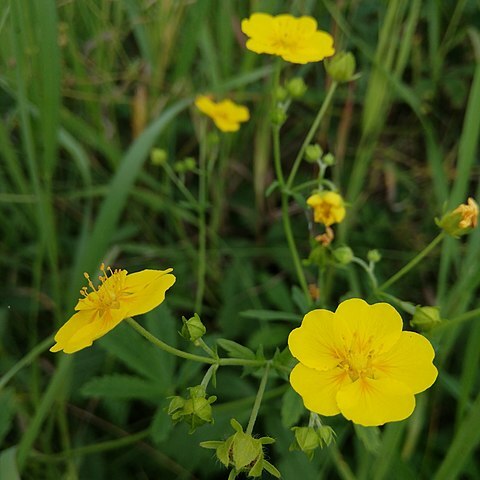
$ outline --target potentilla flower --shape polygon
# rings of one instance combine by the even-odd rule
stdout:
[[[296,18],[289,14],[283,14],[275,16],[264,13],[254,13],[247,19],[242,20],[241,29],[249,38],[246,43],[247,49],[260,54],[265,53],[279,56],[289,62],[301,64],[320,61],[335,54],[332,36],[326,32],[317,30],[317,23],[314,18],[306,16]]]
[[[101,269],[103,274],[99,277],[101,284],[96,288],[91,281],[87,273],[84,274],[92,291],[88,293],[86,286],[79,292],[85,297],[80,299],[75,307],[76,312],[60,329],[55,336],[56,343],[49,351],[57,352],[62,350],[66,353],[73,353],[89,346],[97,339],[101,337],[111,330],[125,318],[143,314],[153,309],[163,302],[166,292],[175,282],[175,276],[170,273],[173,269],[161,270],[145,270],[128,275],[126,270],[111,270],[102,264]]]
[[[231,132],[238,131],[240,127],[240,123],[248,121],[250,117],[248,108],[242,105],[237,104],[228,99],[217,103],[207,96],[202,95],[197,97],[195,101],[196,107],[203,113],[210,117],[221,131],[226,132]]]
[[[325,191],[311,195],[307,200],[307,204],[314,209],[314,221],[318,223],[322,223],[328,227],[335,223],[339,223],[344,219],[346,212],[342,196],[335,192],[329,191]]]
[[[470,233],[472,229],[477,227],[478,221],[479,209],[478,205],[474,199],[470,197],[467,201],[467,204],[462,204],[453,210],[444,214],[441,219],[435,219],[437,225],[441,228],[448,234],[454,237],[459,237]]]
[[[433,363],[434,351],[428,340],[417,333],[402,331],[402,318],[391,305],[384,303],[369,304],[360,299],[354,298],[342,302],[334,313],[324,309],[314,310],[305,316],[301,326],[291,332],[288,341],[291,353],[300,361],[291,372],[290,382],[295,391],[301,395],[306,408],[321,415],[332,416],[340,413],[355,423],[366,426],[377,426],[389,422],[403,420],[411,415],[415,407],[415,395],[429,388],[434,382],[438,373]]]

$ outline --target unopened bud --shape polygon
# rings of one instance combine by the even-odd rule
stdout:
[[[168,159],[168,155],[166,151],[167,150],[156,148],[152,150],[150,158],[152,165],[158,166],[162,166],[166,164]]]
[[[287,115],[283,108],[280,107],[276,107],[271,113],[271,120],[273,124],[273,125],[280,126],[284,123],[287,117]]]
[[[310,460],[313,458],[315,449],[317,449],[320,445],[320,440],[318,435],[316,431],[313,427],[293,427],[292,430],[295,435],[295,440],[290,446],[289,450],[299,450],[305,453]]]
[[[346,265],[350,263],[353,259],[354,258],[354,254],[351,248],[347,246],[342,246],[344,247],[340,247],[336,248],[333,252],[333,255],[335,259],[339,263],[343,265]]]
[[[323,156],[322,161],[325,165],[329,166],[333,166],[335,163],[335,158],[333,154],[332,153],[328,153]]]
[[[336,436],[335,432],[331,427],[324,425],[320,426],[317,431],[320,442],[320,445],[323,449],[323,446],[327,447],[335,440],[335,436]]]
[[[288,92],[292,98],[298,98],[302,97],[305,93],[307,89],[307,87],[302,77],[294,77],[287,83],[286,88]]]
[[[325,68],[329,76],[335,81],[340,83],[347,82],[351,81],[353,76],[355,72],[356,64],[355,58],[351,52],[339,52],[331,58],[324,61]]]
[[[380,261],[382,257],[379,251],[375,249],[368,251],[367,256],[368,261],[371,262],[376,263]]]
[[[317,144],[311,144],[306,147],[305,152],[305,157],[306,161],[310,163],[314,163],[321,159],[323,152],[322,148]]]
[[[185,167],[185,169],[188,171],[194,171],[197,165],[196,159],[192,157],[187,157],[183,160]]]
[[[274,96],[274,97],[277,102],[282,102],[286,100],[288,96],[288,92],[284,87],[280,86],[279,86],[275,89]]]
[[[183,325],[181,331],[181,336],[187,340],[194,342],[203,336],[206,332],[206,328],[201,321],[200,317],[195,312],[194,316],[187,320],[184,316],[182,319]]]
[[[440,311],[438,307],[426,306],[417,306],[414,313],[413,317],[410,322],[411,326],[416,328],[421,331],[427,332],[442,322],[440,315]]]

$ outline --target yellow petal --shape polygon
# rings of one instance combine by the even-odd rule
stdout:
[[[380,374],[403,383],[409,387],[413,393],[418,393],[423,391],[430,387],[436,380],[438,373],[437,369],[432,363],[435,353],[429,341],[423,336],[413,332],[403,332],[395,345],[388,351],[374,358],[372,365]]]
[[[273,18],[271,15],[263,13],[254,13],[247,19],[242,20],[241,25],[242,32],[251,37],[255,36],[260,38],[265,37],[271,32],[273,23]]]
[[[234,132],[239,130],[240,126],[241,125],[237,122],[224,118],[220,116],[212,117],[215,124],[221,131],[226,132]]]
[[[168,273],[173,269],[168,269],[163,271],[159,270],[146,270],[126,276],[125,290],[131,293],[128,297],[122,297],[122,306],[126,311],[128,316],[134,316],[143,314],[151,310],[163,302],[166,292],[175,282],[175,276]]]
[[[362,299],[354,298],[342,302],[338,307],[335,313],[335,318],[338,323],[338,327],[344,338],[345,345],[350,345],[355,344],[357,349],[364,351],[374,350],[375,355],[390,350],[400,337],[403,324],[401,317],[394,307],[386,303],[378,303],[370,305]]]
[[[350,384],[351,380],[346,371],[339,368],[335,368],[327,371],[320,371],[306,367],[302,364],[297,364],[292,371],[290,375],[290,382],[293,388],[302,398],[307,409],[322,415],[330,416],[340,413],[336,399],[337,393],[343,388]]]
[[[55,352],[63,350],[63,345],[67,344],[69,340],[78,330],[83,328],[94,321],[96,317],[96,310],[83,310],[79,312],[74,314],[59,330],[55,335],[54,339],[57,343],[49,351]]]
[[[336,398],[339,409],[344,416],[355,423],[365,426],[375,426],[382,425],[387,422],[398,421],[405,419],[411,415],[415,407],[415,399],[413,393],[402,383],[386,378],[375,380],[367,378],[362,378],[340,389]]]
[[[342,350],[342,346],[339,342],[339,338],[336,332],[334,313],[327,310],[319,309],[310,312],[305,316],[300,327],[293,330],[290,334],[288,340],[289,348],[293,356],[307,366],[319,370],[328,370],[338,365],[341,360],[338,354],[338,349]]]
[[[203,113],[207,115],[212,116],[214,113],[216,108],[216,104],[208,97],[203,95],[201,96],[196,97],[195,102],[195,106]]]

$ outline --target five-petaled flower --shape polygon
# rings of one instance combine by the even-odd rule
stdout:
[[[313,208],[315,222],[322,223],[328,227],[335,223],[339,223],[344,219],[346,212],[344,202],[342,196],[335,192],[329,191],[321,191],[323,192],[312,194],[307,200],[308,205]]]
[[[200,111],[210,117],[221,131],[226,132],[231,132],[238,131],[240,127],[240,123],[248,121],[250,117],[248,108],[242,105],[237,104],[228,99],[215,103],[209,96],[202,95],[195,98],[195,105]]]
[[[341,413],[348,419],[365,426],[374,426],[405,419],[411,415],[415,407],[415,394],[422,392],[434,383],[438,372],[433,364],[434,350],[426,338],[414,332],[402,331],[402,318],[391,305],[384,303],[369,304],[360,299],[355,298],[341,302],[335,313],[322,309],[312,311],[305,316],[301,326],[291,332],[288,341],[291,352],[300,362],[293,369],[290,376],[291,385],[302,397],[306,408],[322,415],[330,416]]]
[[[143,314],[153,309],[163,302],[166,291],[175,283],[175,276],[170,273],[173,269],[161,270],[146,270],[130,274],[125,270],[117,270],[113,271],[102,264],[101,268],[103,275],[99,277],[102,283],[97,289],[92,283],[87,273],[84,274],[92,291],[88,294],[86,286],[80,291],[83,296],[78,302],[75,308],[77,312],[62,326],[55,336],[56,343],[49,351],[56,352],[62,350],[66,353],[73,353],[91,345],[93,341],[101,337],[111,330],[125,318]]]
[[[317,23],[314,18],[306,16],[297,18],[289,14],[283,14],[275,16],[264,13],[254,13],[247,19],[242,20],[241,26],[242,30],[249,38],[246,43],[246,47],[253,52],[270,54],[280,56],[286,61],[293,63],[302,64],[320,61],[335,54],[332,36],[326,32],[317,30]]]

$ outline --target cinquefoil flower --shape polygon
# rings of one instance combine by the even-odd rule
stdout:
[[[314,217],[314,221],[318,223],[322,223],[328,227],[335,223],[340,223],[344,219],[346,212],[342,196],[335,192],[329,191],[324,191],[311,195],[307,200],[308,205],[313,208]]]
[[[97,289],[92,283],[87,273],[84,274],[92,291],[88,294],[85,286],[80,293],[85,297],[80,299],[75,307],[76,312],[60,329],[55,336],[56,343],[49,351],[57,352],[62,350],[66,353],[73,353],[91,345],[93,341],[101,337],[111,330],[125,318],[142,314],[148,312],[162,303],[165,297],[165,293],[175,282],[175,276],[171,274],[172,269],[162,270],[145,270],[128,275],[126,270],[117,270],[113,271],[102,264],[101,268],[103,275],[99,277],[101,284]]]
[[[473,198],[469,197],[466,204],[462,204],[460,205],[452,211],[446,213],[440,220],[436,219],[437,225],[450,235],[454,237],[457,237],[468,234],[472,229],[477,227],[478,222],[479,208],[477,203]]]
[[[290,376],[290,384],[302,397],[306,408],[321,415],[332,416],[340,413],[355,423],[367,426],[381,425],[387,422],[403,420],[411,415],[415,407],[415,394],[422,392],[433,384],[437,376],[437,369],[432,363],[434,351],[428,340],[417,333],[402,331],[402,318],[391,305],[384,303],[369,304],[362,300],[354,298],[341,302],[335,313],[321,309],[312,311],[305,316],[301,326],[291,332],[288,341],[291,352],[300,362],[293,369]]]
[[[248,121],[250,117],[248,108],[242,105],[236,104],[228,99],[217,103],[213,101],[207,96],[198,96],[195,100],[196,107],[203,113],[210,117],[221,131],[226,132],[231,132],[238,131],[240,127],[240,123]]]
[[[265,53],[279,56],[289,62],[300,64],[320,61],[327,57],[334,55],[333,40],[332,36],[326,32],[317,30],[317,22],[313,17],[304,16],[297,18],[289,14],[283,14],[275,16],[264,13],[254,13],[247,19],[242,20],[241,29],[249,38],[246,43],[247,49],[260,54]]]

